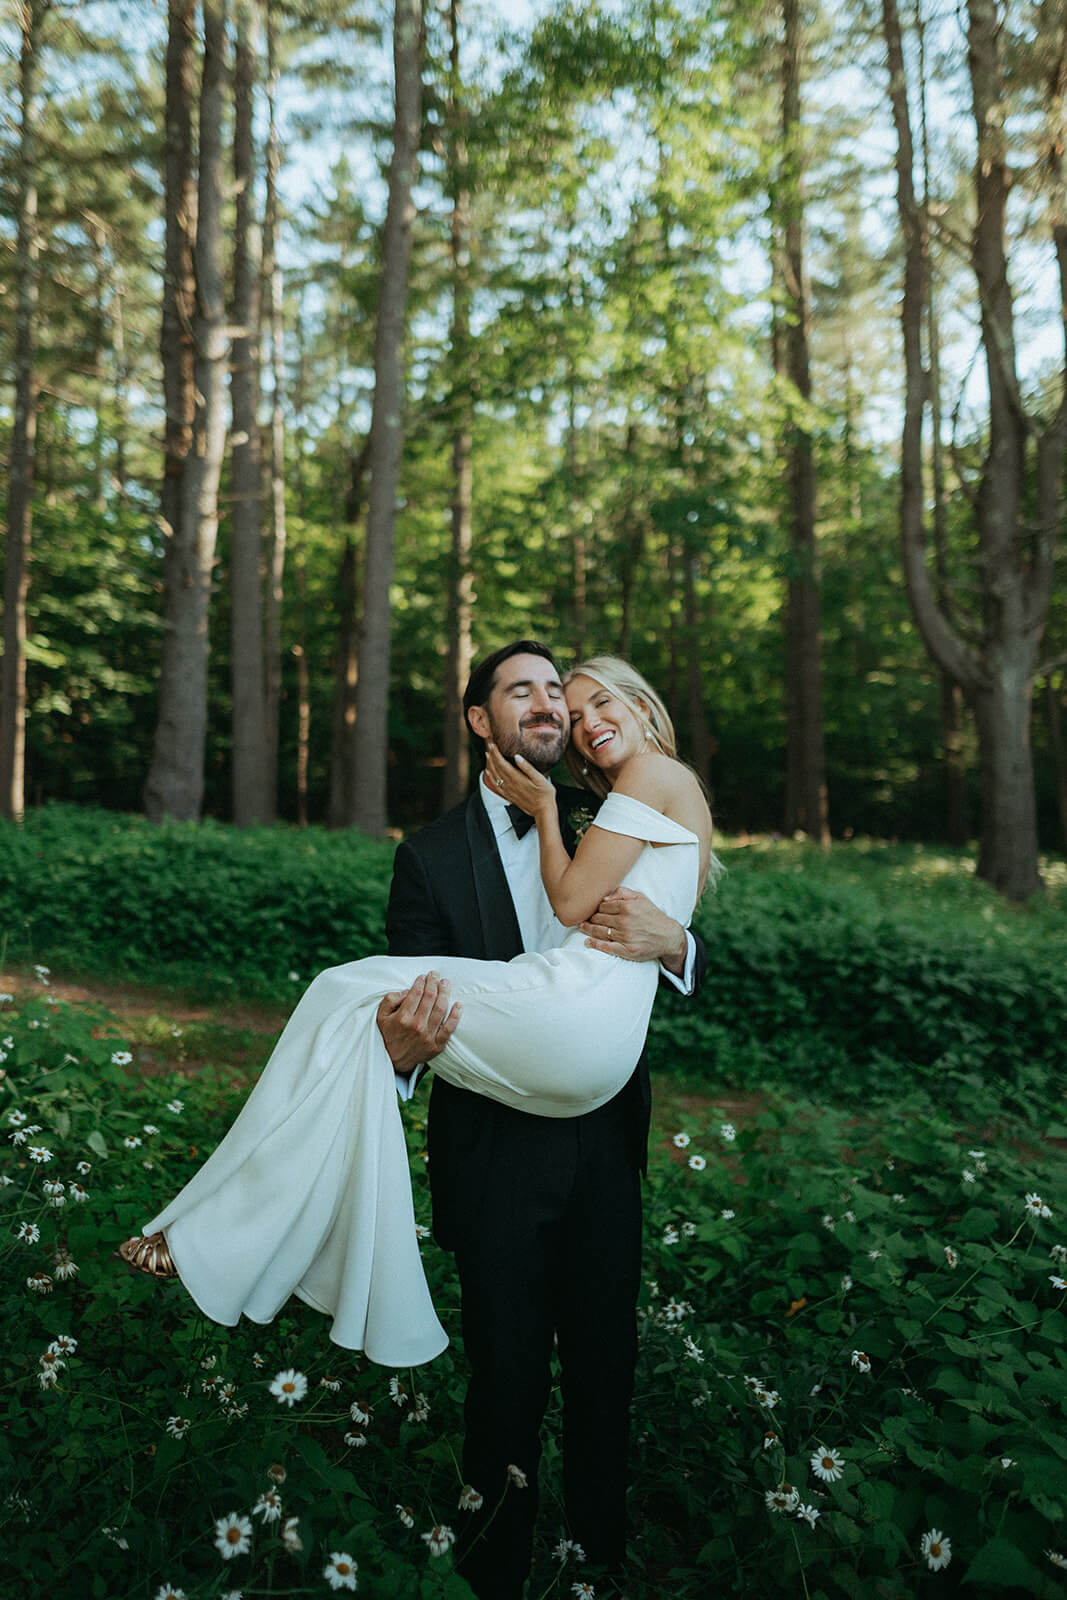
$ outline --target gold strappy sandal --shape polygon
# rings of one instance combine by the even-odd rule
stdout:
[[[118,1248],[119,1257],[133,1268],[144,1272],[160,1280],[177,1277],[177,1271],[167,1246],[164,1234],[160,1232],[147,1237],[139,1236],[125,1240]]]

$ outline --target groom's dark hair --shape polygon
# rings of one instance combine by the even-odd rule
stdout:
[[[472,706],[484,706],[492,693],[498,669],[506,660],[519,654],[530,654],[546,659],[554,668],[556,664],[552,651],[546,646],[534,640],[522,639],[501,647],[476,665],[470,675],[463,698],[464,714],[469,726],[469,711]]]

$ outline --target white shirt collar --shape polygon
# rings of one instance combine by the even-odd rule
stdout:
[[[483,770],[479,785],[482,800],[495,834],[498,838],[506,832],[514,833],[513,823],[507,809],[508,803],[503,795],[494,786],[490,785]]]

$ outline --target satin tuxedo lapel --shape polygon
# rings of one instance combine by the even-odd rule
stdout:
[[[486,957],[490,959],[509,960],[522,952],[523,947],[517,918],[488,813],[476,788],[466,803],[465,824],[471,866]],[[580,791],[556,789],[556,798],[563,841],[572,854],[575,843],[569,820],[569,812]]]
[[[489,959],[508,960],[522,952],[522,941],[517,918],[487,811],[476,789],[467,801],[465,813],[465,828],[485,957]]]

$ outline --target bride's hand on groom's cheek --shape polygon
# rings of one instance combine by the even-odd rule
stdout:
[[[554,806],[554,793],[551,781],[542,775],[519,755],[514,764],[504,758],[492,742],[487,744],[486,770],[490,781],[509,802],[517,805],[529,814],[535,816],[540,807],[551,802]]]

